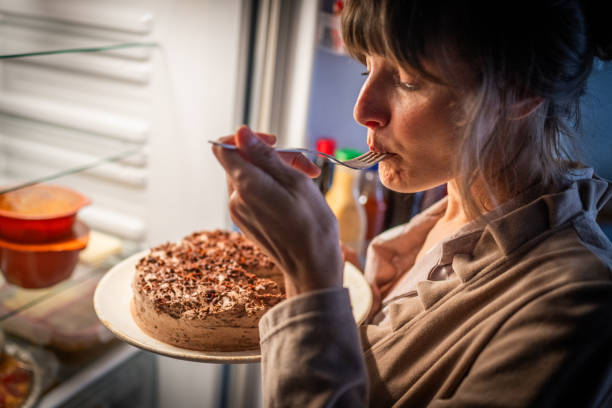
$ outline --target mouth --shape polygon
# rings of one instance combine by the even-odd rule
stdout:
[[[396,154],[383,149],[370,149],[371,152],[376,153],[383,153],[388,155],[389,157],[393,156],[397,155]]]
[[[379,141],[375,140],[373,136],[372,135],[368,135],[368,146],[370,151],[376,153],[386,153],[390,155],[394,155],[394,153],[389,151],[385,147],[381,145]]]
[[[371,152],[378,153],[385,153],[391,156],[396,154],[388,150],[384,147],[376,143],[374,143],[369,145],[369,149]]]

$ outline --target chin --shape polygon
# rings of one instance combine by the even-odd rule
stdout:
[[[421,191],[422,191],[422,189],[411,187],[404,184],[391,181],[382,181],[382,178],[381,180],[383,185],[388,189],[395,192],[400,193],[415,193]]]
[[[382,184],[390,190],[402,193],[410,193],[418,191],[411,188],[410,184],[411,177],[404,171],[402,171],[395,166],[393,166],[388,163],[381,162],[379,165],[379,176]]]
[[[423,174],[417,170],[412,172],[410,169],[399,169],[391,164],[382,162],[379,165],[379,176],[383,185],[390,190],[400,193],[414,193],[430,189],[446,182],[447,180],[442,178],[439,180],[431,180]]]

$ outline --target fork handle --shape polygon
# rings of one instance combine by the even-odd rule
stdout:
[[[299,153],[317,155],[322,156],[336,163],[342,164],[343,163],[333,156],[328,154],[304,148],[274,148],[274,150],[278,152],[291,153]],[[214,145],[222,147],[231,150],[237,150],[237,146],[223,143],[215,141],[209,140],[208,142]]]
[[[280,152],[285,152],[306,153],[315,153],[305,148],[274,148],[275,151]],[[237,150],[237,146],[235,145],[223,143],[217,141],[209,140],[208,143],[225,148],[226,149],[233,150]]]

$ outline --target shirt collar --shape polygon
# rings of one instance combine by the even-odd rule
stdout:
[[[546,231],[559,228],[580,216],[590,217],[594,220],[598,211],[612,195],[612,188],[608,182],[594,175],[592,168],[578,168],[570,171],[566,176],[567,183],[563,189],[555,193],[542,194],[543,189],[541,185],[536,185],[482,218],[463,227],[450,241],[445,243],[450,249],[442,255],[446,260],[451,259],[455,273],[464,281],[471,279],[477,272],[495,260],[510,254],[526,243],[543,236]],[[463,245],[457,245],[451,241],[464,239]]]

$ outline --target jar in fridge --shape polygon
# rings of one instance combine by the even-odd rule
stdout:
[[[352,249],[358,254],[362,254],[366,231],[366,216],[364,208],[359,202],[359,184],[360,172],[341,166],[336,166],[331,187],[325,196],[328,204],[338,220],[340,239],[346,246]],[[360,151],[353,149],[338,149],[335,154],[338,159],[343,161],[352,159],[360,155]]]
[[[367,224],[364,247],[366,247],[372,239],[383,231],[387,205],[383,186],[378,175],[378,164],[363,171],[361,177],[359,202],[364,208],[366,216]]]

